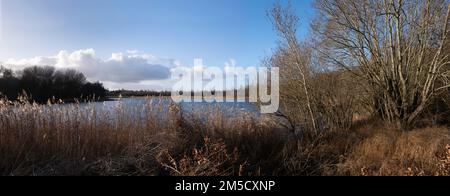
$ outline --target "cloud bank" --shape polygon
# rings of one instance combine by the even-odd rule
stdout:
[[[158,58],[152,55],[140,53],[137,51],[128,51],[124,53],[113,53],[109,59],[103,60],[97,57],[94,49],[86,49],[73,52],[61,51],[56,55],[48,57],[36,57],[28,59],[10,59],[0,63],[13,70],[19,70],[31,66],[53,66],[59,69],[75,69],[84,73],[89,80],[94,81],[99,81],[104,82],[107,87],[113,89],[126,88],[130,86],[138,86],[142,89],[162,88],[157,81],[166,81],[170,79],[171,69],[179,65],[177,61],[169,59]]]

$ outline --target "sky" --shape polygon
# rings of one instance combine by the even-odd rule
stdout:
[[[167,87],[171,68],[178,66],[193,66],[194,58],[202,58],[206,66],[224,66],[228,64],[235,64],[239,66],[258,66],[263,58],[269,56],[276,45],[277,38],[267,17],[266,12],[274,4],[275,0],[0,0],[0,63],[16,69],[32,65],[50,65],[59,68],[72,68],[80,70],[91,80],[101,81],[110,89],[124,88],[129,89],[159,90]],[[291,1],[302,21],[299,36],[307,35],[309,22],[314,14],[312,7],[312,0],[296,0]],[[287,2],[282,0],[283,5]]]

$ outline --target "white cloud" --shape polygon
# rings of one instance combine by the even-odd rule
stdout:
[[[176,83],[177,79],[171,79],[172,73],[182,75],[189,73],[194,73],[199,74],[207,70],[208,67],[198,60],[193,67],[184,67],[181,62],[173,59],[165,58],[161,58],[148,54],[142,53],[136,50],[129,50],[124,53],[120,52],[111,54],[110,58],[104,59],[97,57],[94,49],[85,49],[72,52],[69,52],[64,50],[53,56],[43,57],[42,56],[26,59],[9,59],[0,63],[6,67],[15,70],[21,70],[24,68],[32,66],[53,66],[58,69],[74,69],[83,73],[89,81],[100,81],[108,88],[112,90],[120,89],[139,90],[171,90],[172,85]],[[225,63],[222,69],[227,74],[237,74],[235,59],[231,59]]]
[[[72,52],[65,51],[61,51],[56,55],[48,57],[36,57],[28,59],[10,59],[0,63],[11,69],[18,70],[31,66],[53,66],[59,69],[64,69],[68,68],[75,69],[84,73],[89,80],[94,81],[99,81],[104,82],[107,87],[114,89],[119,89],[115,86],[125,88],[134,85],[136,85],[143,89],[149,89],[159,83],[153,82],[145,88],[149,81],[154,81],[169,80],[171,68],[181,65],[179,62],[171,59],[158,58],[152,55],[141,53],[135,50],[130,50],[125,53],[114,53],[108,60],[103,60],[97,57],[94,49],[86,49]]]

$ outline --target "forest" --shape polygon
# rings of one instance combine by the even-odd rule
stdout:
[[[18,97],[24,95],[30,99],[39,103],[46,103],[50,101],[54,103],[59,102],[92,101],[106,99],[109,91],[105,89],[102,83],[98,82],[88,82],[83,74],[75,70],[57,70],[53,67],[47,66],[35,66],[26,68],[20,71],[15,72],[2,66],[0,69],[0,96],[10,100],[17,100]]]

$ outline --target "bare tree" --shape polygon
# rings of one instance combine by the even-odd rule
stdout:
[[[313,110],[309,79],[311,74],[310,61],[310,55],[311,51],[302,45],[297,38],[297,31],[299,23],[299,19],[290,5],[282,7],[278,2],[268,13],[275,30],[278,34],[280,38],[280,46],[275,53],[271,60],[271,65],[279,67],[283,82],[280,94],[282,100],[285,100],[281,105],[292,110],[283,110],[290,114],[279,114],[284,115],[290,120],[292,124],[298,124],[297,119],[303,116],[301,111],[305,111],[308,115],[308,120],[305,122],[310,122],[313,130],[316,134],[318,130],[315,116]],[[304,108],[301,106],[307,106]]]
[[[448,80],[449,76],[449,53],[443,50],[448,41],[448,31],[450,9],[448,0],[316,0],[316,6],[320,13],[314,30],[323,42],[325,46],[320,52],[333,63],[344,69],[350,70],[367,81],[368,92],[372,93],[375,109],[383,118],[397,125],[406,127],[412,125],[430,103],[430,100],[440,92],[449,88]]]

